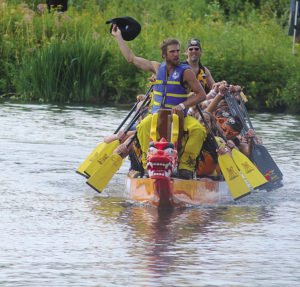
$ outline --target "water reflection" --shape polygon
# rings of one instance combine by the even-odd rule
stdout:
[[[246,234],[256,231],[252,229],[258,224],[262,222],[272,222],[272,208],[266,206],[230,205],[217,207],[197,208],[193,207],[183,209],[161,210],[146,206],[133,204],[116,198],[106,198],[96,197],[91,207],[94,215],[111,224],[123,226],[123,231],[126,232],[126,237],[129,242],[133,243],[134,248],[129,249],[130,257],[135,258],[142,258],[142,260],[137,268],[151,275],[151,278],[165,278],[173,273],[177,274],[181,272],[181,268],[188,268],[191,274],[202,268],[206,269],[206,262],[202,262],[198,257],[202,247],[204,253],[215,250],[215,246],[224,240],[232,237],[231,244],[236,244],[237,240]],[[207,256],[202,253],[203,259]]]

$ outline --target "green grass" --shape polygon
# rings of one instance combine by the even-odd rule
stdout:
[[[161,61],[161,54],[159,48],[160,42],[166,37],[176,37],[183,43],[183,47],[188,38],[196,37],[201,39],[204,51],[202,61],[210,70],[216,81],[224,79],[233,84],[238,84],[244,87],[245,94],[249,97],[249,107],[259,110],[285,110],[293,112],[300,112],[300,89],[299,85],[300,73],[300,49],[297,45],[297,55],[292,55],[292,37],[287,36],[288,0],[234,1],[229,0],[215,1],[197,0],[160,1],[134,0],[69,1],[69,9],[66,14],[49,13],[38,15],[35,5],[41,1],[16,1],[0,0],[0,94],[15,93],[27,101],[70,103],[83,103],[94,102],[102,104],[107,102],[124,103],[133,101],[136,95],[146,90],[147,78],[151,76],[128,64],[122,57],[117,44],[109,33],[109,26],[104,23],[107,19],[128,15],[138,20],[142,26],[142,32],[136,39],[127,43],[137,55],[153,60]]]

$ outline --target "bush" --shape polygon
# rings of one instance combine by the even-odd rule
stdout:
[[[92,41],[91,39],[81,38],[75,42],[63,42],[55,40],[39,50],[24,58],[24,63],[22,66],[18,83],[19,90],[24,91],[24,94],[27,99],[51,102],[69,103],[72,102],[86,102],[89,98],[96,102],[104,102],[105,96],[100,92],[105,89],[105,66],[107,65],[108,55],[106,51],[101,51],[99,48],[101,40],[97,41]]]
[[[300,103],[299,95],[300,89],[298,84],[300,67],[299,48],[296,56],[291,55],[292,39],[286,35],[287,12],[289,1],[285,0],[238,0],[200,1],[186,0],[170,1],[124,0],[84,1],[70,0],[67,13],[61,14],[53,13],[35,14],[36,1],[25,1],[31,6],[25,6],[21,0],[6,1],[2,0],[0,8],[0,65],[0,93],[14,92],[21,93],[25,99],[49,102],[129,102],[135,100],[135,95],[146,90],[147,79],[152,74],[142,72],[125,61],[120,52],[117,44],[109,33],[109,26],[104,23],[107,19],[128,15],[138,20],[142,26],[142,32],[135,40],[128,43],[136,55],[153,60],[161,61],[160,43],[164,38],[173,37],[178,38],[183,44],[182,51],[187,40],[192,37],[200,38],[204,49],[202,61],[211,71],[216,81],[224,79],[231,83],[243,85],[250,100],[250,107],[257,109],[281,110],[286,108],[294,111]]]

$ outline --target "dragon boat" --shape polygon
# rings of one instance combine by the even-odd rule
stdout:
[[[270,191],[281,188],[283,175],[278,167],[264,146],[258,144],[253,141],[250,159],[236,149],[229,150],[225,147],[224,152],[217,155],[217,164],[215,158],[211,159],[212,169],[207,169],[209,161],[203,160],[203,165],[206,169],[206,173],[199,172],[202,159],[197,164],[197,169],[191,179],[182,179],[183,174],[177,173],[177,164],[178,156],[177,152],[180,148],[181,140],[184,136],[183,121],[183,115],[172,114],[172,110],[161,110],[152,115],[149,146],[147,154],[147,166],[145,171],[142,166],[139,157],[135,150],[140,152],[140,148],[134,149],[131,145],[135,142],[136,134],[131,136],[122,144],[117,140],[110,143],[100,143],[78,168],[76,172],[87,178],[87,184],[98,192],[102,192],[122,164],[125,157],[131,152],[130,158],[132,162],[131,168],[126,177],[126,187],[122,194],[129,199],[159,208],[178,207],[184,207],[194,205],[217,205],[231,202],[247,195],[254,189]],[[220,146],[209,126],[205,123],[210,137],[208,142],[216,148]],[[141,113],[137,112],[127,129],[140,117]],[[134,110],[134,106],[118,128],[116,133]],[[250,126],[252,127],[246,108],[242,106]],[[244,131],[248,130],[247,122],[242,122]],[[201,110],[199,109],[200,116],[205,120]],[[240,119],[245,116],[239,115]],[[240,110],[236,106],[235,110]]]
[[[160,110],[159,113],[153,115],[150,134],[151,139],[147,156],[147,177],[141,175],[138,171],[132,170],[127,174],[126,181],[126,196],[131,200],[159,208],[176,207],[184,207],[196,205],[217,205],[232,201],[234,200],[229,191],[228,185],[224,179],[214,180],[210,178],[203,178],[183,179],[176,177],[177,159],[177,142],[180,135],[180,131],[183,127],[178,116],[170,113],[170,110]]]
[[[160,208],[175,207],[184,207],[196,205],[217,205],[227,203],[234,200],[230,194],[228,187],[225,181],[216,181],[208,179],[198,179],[186,180],[172,177],[158,178],[153,177],[145,178],[141,178],[135,177],[134,173],[129,172],[126,178],[126,193],[128,198],[134,201]]]

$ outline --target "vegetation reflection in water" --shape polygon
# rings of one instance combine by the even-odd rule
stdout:
[[[272,209],[265,206],[229,205],[212,208],[189,208],[169,210],[160,210],[150,207],[143,206],[130,203],[117,198],[106,198],[96,197],[89,203],[92,212],[103,221],[113,225],[119,225],[125,233],[126,240],[134,244],[135,248],[129,251],[134,257],[141,253],[144,258],[143,265],[138,268],[144,268],[151,271],[155,277],[167,276],[176,265],[179,262],[189,265],[192,271],[193,261],[201,248],[207,252],[207,248],[214,249],[214,244],[218,245],[220,240],[228,241],[230,237],[233,242],[238,242],[250,233],[256,224],[272,220]]]

